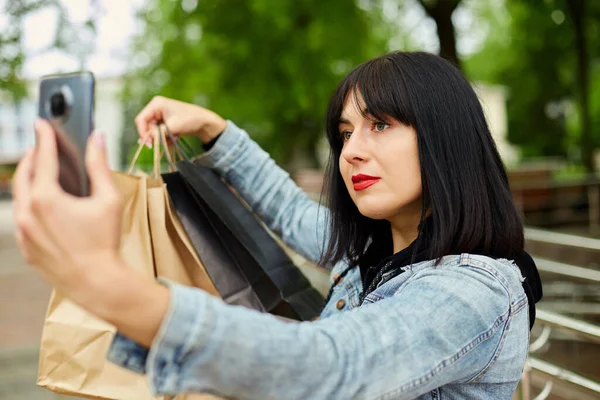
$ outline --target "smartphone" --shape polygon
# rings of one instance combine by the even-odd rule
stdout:
[[[39,104],[38,113],[41,118],[48,120],[53,127],[56,134],[59,163],[59,183],[65,191],[75,196],[84,197],[90,194],[89,181],[85,167],[85,152],[87,141],[94,128],[94,100],[95,80],[92,72],[78,72],[74,73],[50,75],[41,78],[39,89]]]

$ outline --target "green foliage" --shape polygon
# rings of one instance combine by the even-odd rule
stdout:
[[[586,178],[586,172],[585,167],[580,164],[579,165],[573,164],[568,164],[555,171],[552,176],[552,181],[560,183],[567,182],[580,181]]]
[[[244,127],[280,162],[291,162],[298,153],[316,164],[316,143],[322,135],[323,121],[327,103],[336,85],[349,70],[360,62],[387,51],[379,18],[347,0],[324,1],[320,0],[292,1],[250,0],[246,1],[228,0],[199,1],[194,9],[185,11],[180,1],[158,0],[139,13],[145,27],[135,45],[134,68],[126,80],[125,99],[131,117],[153,96],[157,94],[203,105]],[[130,126],[126,136],[130,142],[137,137]],[[133,143],[124,143],[130,150]]]
[[[7,1],[2,12],[7,20],[5,29],[0,31],[0,91],[6,91],[10,93],[15,100],[25,95],[25,88],[23,83],[18,76],[24,62],[24,55],[21,40],[23,34],[21,24],[22,18],[27,14],[37,9],[46,5],[47,1],[43,0],[39,1],[28,1],[15,0],[11,1]]]
[[[0,91],[5,91],[9,93],[15,101],[26,95],[25,85],[20,76],[21,69],[25,60],[24,50],[22,44],[23,31],[22,26],[23,19],[31,13],[47,7],[53,7],[58,13],[60,18],[58,26],[57,39],[60,32],[68,29],[71,25],[66,17],[67,13],[59,0],[7,0],[3,10],[1,10],[6,19],[7,23],[5,30],[0,31]],[[64,49],[56,38],[54,48]],[[71,41],[76,43],[75,35],[71,35]]]
[[[577,123],[577,57],[574,30],[566,6],[566,0],[552,0],[525,2],[518,0],[505,0],[506,15],[489,15],[490,32],[483,49],[465,61],[465,68],[469,78],[505,85],[509,91],[507,106],[509,140],[521,147],[523,156],[570,156],[580,154],[581,124]],[[600,3],[588,1],[588,12],[587,34],[591,60],[598,59],[600,53],[595,45],[599,39]],[[592,109],[595,138],[596,145],[600,144],[599,127],[600,96],[596,93],[600,82],[600,74],[595,66],[590,88]]]

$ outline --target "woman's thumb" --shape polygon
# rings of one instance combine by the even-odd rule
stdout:
[[[87,143],[86,156],[85,162],[91,187],[91,195],[112,195],[116,190],[112,178],[112,173],[109,166],[107,157],[105,137],[103,133],[95,131],[90,137]]]

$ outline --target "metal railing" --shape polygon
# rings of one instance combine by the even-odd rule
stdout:
[[[524,230],[526,240],[531,240],[533,241],[564,246],[574,247],[587,250],[600,250],[600,239],[586,237],[570,234],[561,233],[540,229],[529,227]]]
[[[600,343],[600,327],[596,325],[545,310],[540,309],[536,311],[536,322],[540,323],[541,325],[550,329],[555,328],[573,333],[580,337],[596,343]]]
[[[521,400],[543,400],[547,398],[555,387],[555,383],[568,383],[584,389],[600,396],[600,383],[594,381],[577,374],[569,370],[530,356],[526,363],[518,394]],[[592,324],[542,309],[538,309],[536,313],[536,324],[543,327],[541,333],[537,339],[530,344],[529,351],[530,355],[542,349],[549,340],[551,331],[554,329],[570,333],[578,337],[594,343],[600,343],[600,327]],[[563,275],[570,278],[576,278],[600,283],[600,271],[588,269],[544,259],[536,258],[536,262],[540,271]],[[600,240],[584,238],[573,239],[572,235],[564,235],[528,229],[526,234],[530,239],[558,244],[564,244],[576,247],[591,249],[600,249]],[[532,387],[531,376],[532,370],[548,379],[542,390],[536,397],[532,397]]]
[[[567,382],[597,394],[600,396],[600,383],[596,382],[570,371],[534,357],[529,357],[525,366],[520,387],[520,398],[524,400],[531,400],[531,370],[542,373],[549,378],[541,392],[533,400],[541,400],[545,399],[549,396],[556,381],[563,382]],[[538,351],[546,344],[549,339],[551,330],[554,328],[569,332],[596,343],[600,343],[600,327],[591,324],[558,314],[539,309],[536,313],[536,323],[543,326],[542,334],[530,345],[530,354]]]
[[[565,277],[581,279],[600,283],[600,271],[587,268],[584,268],[568,264],[535,257],[536,264],[539,271],[551,273],[565,276]]]

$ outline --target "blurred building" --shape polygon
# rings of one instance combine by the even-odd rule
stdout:
[[[27,96],[16,103],[7,95],[0,95],[0,165],[16,164],[27,149],[35,144],[35,139],[33,129],[33,123],[38,114],[38,89],[39,80],[27,82]],[[117,78],[100,78],[96,77],[95,107],[95,127],[106,134],[110,167],[116,170],[120,168],[119,162],[120,152],[120,142],[123,126],[123,108],[120,96],[122,87],[121,80]]]
[[[519,159],[519,153],[517,148],[509,143],[507,139],[507,125],[506,102],[507,94],[504,87],[495,85],[489,85],[481,83],[475,83],[473,86],[479,98],[485,113],[488,124],[500,154],[503,160],[507,166],[513,166]]]
[[[37,108],[35,102],[29,97],[15,103],[10,97],[0,97],[0,164],[9,164],[16,163],[26,149],[34,144],[32,124],[34,119],[37,114]]]

